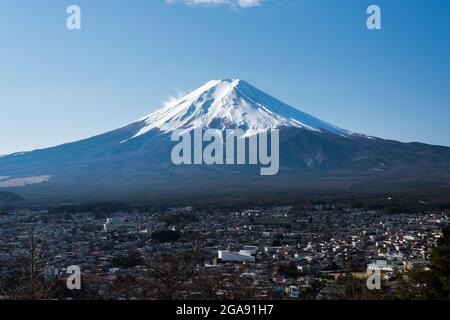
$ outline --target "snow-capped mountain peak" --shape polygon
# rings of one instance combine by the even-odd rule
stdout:
[[[143,126],[132,138],[140,136],[154,129],[158,129],[164,132],[171,132],[179,129],[189,131],[196,128],[233,129],[239,128],[244,130],[247,137],[248,136],[272,129],[283,127],[294,127],[317,131],[323,131],[345,136],[351,133],[307,114],[282,102],[259,90],[241,79],[211,80],[196,90],[141,119]]]

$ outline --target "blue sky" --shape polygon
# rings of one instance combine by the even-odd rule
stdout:
[[[280,99],[313,115],[347,129],[372,135],[404,141],[417,141],[450,146],[450,1],[446,0],[345,0],[216,0],[219,4],[212,6],[204,5],[209,0],[70,0],[5,0],[1,2],[0,19],[0,154],[45,147],[88,137],[124,125],[153,111],[171,96],[190,91],[211,79],[228,78],[241,78]],[[369,4],[378,4],[382,10],[383,31],[369,31],[366,27],[366,10]],[[66,30],[66,7],[71,4],[80,5],[82,12],[82,31]]]

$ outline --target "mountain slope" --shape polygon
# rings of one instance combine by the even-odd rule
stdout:
[[[414,143],[408,144],[355,134],[304,113],[264,93],[242,80],[218,80],[209,82],[192,93],[137,121],[121,128],[84,140],[46,149],[0,157],[0,190],[11,190],[27,198],[52,199],[84,199],[96,200],[124,198],[130,200],[138,198],[161,197],[173,198],[183,194],[195,192],[202,196],[225,193],[258,192],[264,189],[270,192],[289,189],[337,189],[370,187],[372,191],[385,191],[391,186],[400,190],[422,185],[426,188],[444,190],[450,185],[450,148]],[[195,128],[213,128],[218,129],[239,128],[245,131],[246,137],[269,129],[280,128],[280,174],[269,178],[259,176],[259,166],[176,166],[172,164],[170,156],[174,143],[169,138],[173,130],[191,130]]]
[[[178,100],[142,119],[145,124],[134,137],[140,136],[153,129],[158,129],[164,132],[171,132],[178,129],[191,130],[197,128],[232,129],[239,128],[244,130],[247,136],[271,129],[282,127],[289,127],[304,128],[309,130],[329,132],[345,136],[350,135],[351,133],[300,111],[274,98],[259,90],[242,80],[238,79],[230,80],[212,80],[203,86]]]
[[[20,202],[25,200],[23,198],[11,192],[0,192],[0,204],[8,204]]]

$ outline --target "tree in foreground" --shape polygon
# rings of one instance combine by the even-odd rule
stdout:
[[[413,270],[407,273],[405,277],[401,277],[398,282],[397,291],[399,298],[404,299],[422,299],[445,300],[450,300],[450,227],[448,227],[443,230],[443,237],[439,240],[437,245],[433,250],[431,257],[431,265],[429,270]]]
[[[45,273],[48,267],[48,263],[45,239],[39,238],[32,226],[28,226],[27,231],[27,240],[28,242],[27,249],[23,251],[18,251],[14,253],[14,259],[9,261],[2,261],[3,267],[9,268],[9,275],[0,277],[0,298],[11,300],[28,300],[49,299],[54,282],[45,278]]]

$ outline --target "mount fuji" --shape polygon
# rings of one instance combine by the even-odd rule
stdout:
[[[0,157],[0,191],[11,191],[28,199],[38,200],[87,201],[112,199],[129,200],[170,199],[177,197],[199,197],[217,199],[227,195],[263,194],[289,191],[300,192],[307,190],[355,190],[368,192],[407,191],[416,186],[448,193],[450,182],[450,148],[416,143],[403,143],[354,133],[316,118],[284,103],[239,79],[212,80],[195,91],[128,125],[91,138],[46,149],[18,153]],[[171,140],[171,133],[176,130],[190,131],[197,128],[208,129],[242,129],[247,137],[273,129],[280,129],[280,174],[272,177],[260,177],[257,169],[249,165],[223,166],[208,166],[204,165],[178,166],[172,164],[170,156],[174,144]]]
[[[142,119],[144,125],[134,137],[142,135],[154,129],[158,129],[164,132],[171,132],[175,130],[191,130],[196,128],[231,129],[239,128],[244,130],[248,136],[272,129],[283,127],[303,128],[308,130],[329,132],[347,137],[351,132],[339,128],[300,111],[268,95],[240,79],[212,80],[191,93]]]

